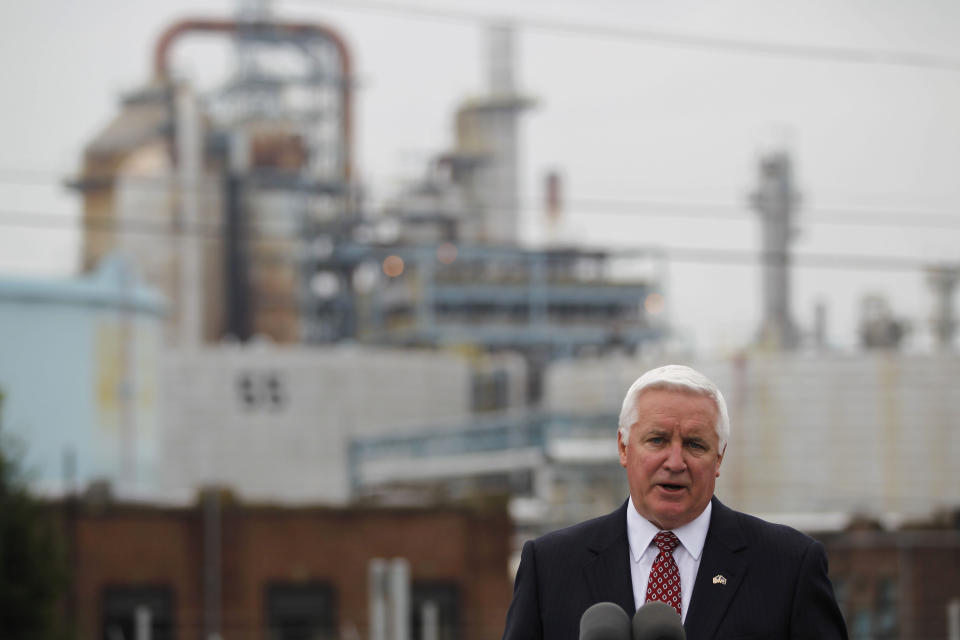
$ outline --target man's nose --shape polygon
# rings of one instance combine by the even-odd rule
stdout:
[[[682,443],[672,443],[668,450],[668,455],[664,465],[667,470],[677,472],[685,470],[686,466],[683,456],[683,452]]]

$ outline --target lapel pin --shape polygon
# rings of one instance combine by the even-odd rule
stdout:
[[[717,584],[726,585],[727,581],[727,579],[721,574],[719,574],[713,577],[713,584]]]

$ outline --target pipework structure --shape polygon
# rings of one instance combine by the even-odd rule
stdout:
[[[389,202],[383,214],[398,228],[393,244],[378,248],[385,278],[368,278],[373,283],[358,310],[359,338],[387,344],[429,346],[473,346],[485,351],[508,350],[524,354],[528,364],[531,400],[539,397],[539,374],[551,359],[621,350],[633,352],[666,336],[666,326],[655,317],[659,309],[647,302],[661,299],[662,261],[657,253],[622,255],[570,246],[524,247],[521,238],[522,213],[518,179],[520,118],[536,102],[517,91],[514,78],[514,32],[508,24],[489,25],[488,93],[466,100],[456,112],[453,149],[435,155],[423,177]]]
[[[145,276],[173,302],[167,329],[167,344],[189,347],[230,338],[245,341],[260,334],[280,343],[326,344],[349,341],[395,346],[520,352],[531,366],[531,398],[537,398],[538,373],[550,359],[620,349],[632,352],[666,333],[644,306],[650,295],[660,295],[659,272],[624,263],[658,261],[656,255],[634,258],[572,247],[529,248],[522,245],[518,170],[520,117],[534,102],[516,91],[513,70],[514,31],[505,24],[490,27],[489,85],[486,94],[469,99],[456,111],[454,146],[434,157],[423,180],[393,198],[378,216],[365,210],[353,164],[353,99],[351,55],[341,35],[323,25],[274,22],[261,10],[234,20],[190,19],[171,25],[155,44],[153,83],[125,99],[120,115],[87,146],[83,174],[75,183],[85,199],[84,266],[91,265],[110,248],[133,255]],[[236,69],[224,83],[206,92],[174,76],[174,53],[187,39],[229,37],[236,48]],[[390,238],[382,232],[392,224],[396,231]]]
[[[141,262],[147,280],[156,284],[173,303],[167,333],[167,342],[188,347],[229,336],[243,341],[259,333],[280,342],[297,342],[309,335],[312,316],[304,306],[309,279],[299,258],[318,229],[342,234],[354,224],[357,214],[353,164],[351,56],[342,36],[324,25],[273,22],[261,14],[235,20],[187,19],[169,26],[154,46],[154,81],[125,99],[120,113],[86,148],[82,174],[73,184],[84,197],[83,269],[91,268],[105,253],[116,248]],[[233,40],[237,63],[232,77],[211,91],[203,91],[174,76],[171,59],[180,41],[212,36]]]

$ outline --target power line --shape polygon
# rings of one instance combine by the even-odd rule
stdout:
[[[154,236],[164,236],[172,238],[194,236],[212,239],[221,239],[227,225],[220,221],[203,221],[193,224],[187,224],[177,220],[158,216],[129,219],[117,219],[113,217],[97,216],[86,218],[62,214],[20,211],[0,211],[0,226],[45,229],[82,230],[93,233],[117,232],[124,234]],[[301,239],[288,237],[288,225],[279,224],[274,226],[259,220],[255,223],[249,222],[245,225],[245,229],[263,232],[276,232],[277,236],[265,236],[253,238],[254,241],[274,243],[280,241],[301,244]]]
[[[565,214],[568,218],[579,218],[597,214],[639,218],[690,219],[753,222],[753,212],[746,207],[728,203],[712,203],[647,201],[642,200],[616,201],[589,199],[568,201],[576,209]],[[864,226],[940,230],[960,228],[960,215],[934,213],[861,209],[817,208],[801,211],[798,217],[803,224],[834,226]],[[129,229],[156,227],[168,226],[173,228],[176,223],[165,216],[142,216],[117,223],[109,222],[105,219],[90,223],[78,223],[80,218],[66,214],[20,211],[0,211],[0,226],[17,227],[62,228],[115,228],[120,224]],[[221,222],[207,222],[203,227],[212,232],[223,227]]]
[[[747,205],[729,201],[690,201],[641,198],[613,198],[592,196],[565,199],[567,215],[574,217],[597,212],[612,215],[749,220],[752,213]],[[912,228],[951,229],[960,227],[960,215],[943,211],[917,210],[883,207],[821,205],[801,208],[799,215],[803,222],[822,225],[907,226]],[[173,178],[158,176],[124,176],[125,188],[132,192],[159,193],[175,188],[180,192],[191,188],[175,184]],[[15,184],[46,184],[53,175],[43,171],[0,168],[0,179],[9,182],[9,177],[20,178]],[[212,187],[217,189],[223,181],[217,178],[206,177],[198,180],[194,190],[203,192]],[[523,205],[529,209],[536,209],[542,201],[530,196],[521,198]],[[10,212],[0,212],[0,216],[10,215]]]
[[[748,220],[753,213],[745,203],[741,205],[727,201],[708,202],[704,201],[686,201],[631,199],[626,200],[586,197],[566,200],[568,210],[572,207],[614,215],[651,215],[663,217],[685,217],[705,219],[731,219]],[[833,225],[860,224],[870,226],[909,226],[939,229],[960,227],[960,214],[926,211],[914,211],[884,208],[827,206],[800,208],[799,217],[802,221],[816,224]],[[586,215],[573,209],[568,215]]]
[[[750,40],[700,34],[688,34],[637,27],[566,22],[537,17],[499,16],[473,11],[392,3],[374,0],[287,0],[287,5],[334,6],[343,9],[390,13],[407,17],[438,19],[458,22],[477,23],[505,22],[525,29],[644,42],[663,46],[691,49],[701,49],[739,54],[758,55],[880,66],[894,66],[955,71],[960,71],[960,59],[909,51],[894,51],[818,46]]]
[[[80,227],[95,233],[115,233],[166,237],[172,239],[192,234],[208,239],[223,239],[224,224],[211,222],[187,227],[168,221],[161,223],[154,221],[99,219],[69,219],[76,225],[65,225],[66,217],[53,214],[41,214],[23,213],[19,225],[10,225],[2,219],[18,215],[11,212],[0,212],[0,226],[23,226],[44,228],[57,227],[67,228]],[[617,249],[606,251],[611,257],[642,258],[658,257],[673,262],[743,265],[770,263],[781,263],[788,257],[781,253],[699,247],[674,247],[655,246],[637,249]],[[925,270],[932,265],[930,257],[910,257],[790,252],[789,261],[793,267],[832,269],[905,271]],[[246,241],[252,244],[268,244],[274,249],[280,244],[302,247],[307,244],[303,239],[284,235],[271,236],[254,236]],[[264,231],[263,226],[248,224],[247,230]],[[289,255],[289,261],[300,260],[300,252]],[[390,250],[389,246],[374,248],[381,252]],[[274,260],[285,261],[281,255]]]
[[[37,169],[30,169],[11,167],[0,167],[0,176],[4,177],[6,183],[16,185],[67,186],[64,180],[67,173],[49,170]]]
[[[566,216],[574,218],[596,214],[636,217],[650,217],[710,220],[737,220],[752,223],[753,216],[746,206],[739,207],[731,203],[673,202],[666,201],[577,199],[571,202],[581,210],[569,212]],[[141,216],[135,219],[116,220],[108,217],[85,218],[63,214],[23,211],[0,211],[0,226],[29,228],[109,230],[119,229],[141,233],[154,233],[172,235],[192,233],[180,223],[165,216]],[[904,212],[849,208],[819,208],[801,212],[800,220],[808,224],[887,227],[938,230],[960,228],[960,216],[940,213]],[[208,221],[195,226],[194,232],[203,235],[215,235],[224,228],[224,222]],[[258,224],[261,229],[270,230],[269,221],[259,220]],[[277,232],[283,231],[279,222]]]
[[[788,265],[795,268],[844,269],[859,270],[904,271],[925,270],[931,266],[931,258],[866,255],[851,255],[790,252]],[[664,247],[658,251],[665,259],[676,262],[687,262],[692,263],[744,265],[770,263],[783,263],[786,256],[782,253],[741,250],[730,250],[700,247]],[[633,250],[611,251],[611,255],[620,255],[628,257],[634,254]]]

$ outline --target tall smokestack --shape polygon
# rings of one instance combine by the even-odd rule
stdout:
[[[799,337],[790,309],[790,243],[795,234],[793,219],[798,199],[793,187],[792,165],[788,153],[783,150],[767,151],[759,160],[759,183],[756,191],[752,194],[751,203],[761,219],[761,234],[763,315],[757,341],[761,346],[775,350],[793,349],[798,345]]]
[[[957,322],[954,314],[953,299],[960,272],[960,266],[952,265],[938,265],[927,268],[927,280],[934,293],[934,309],[931,319],[932,331],[935,345],[938,349],[945,350],[952,349]]]

